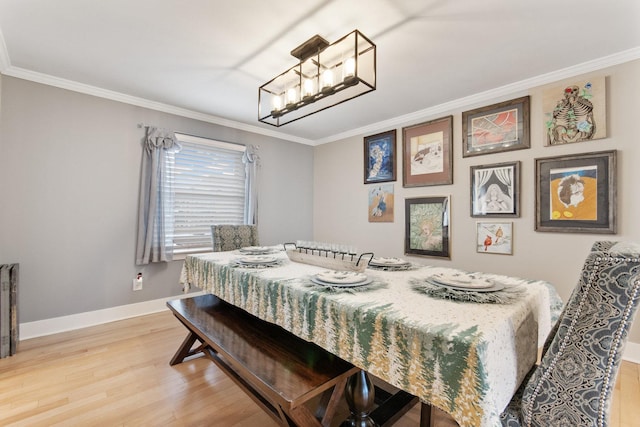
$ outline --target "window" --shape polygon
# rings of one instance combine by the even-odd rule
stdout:
[[[165,214],[167,243],[172,247],[175,255],[211,251],[212,245],[210,225],[215,224],[244,224],[245,211],[246,172],[243,157],[246,146],[228,143],[176,133],[176,138],[182,149],[169,154],[166,159],[166,169],[170,195],[166,200]]]

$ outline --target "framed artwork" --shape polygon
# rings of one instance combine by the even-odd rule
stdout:
[[[536,171],[536,231],[542,231],[592,233],[615,234],[616,227],[616,150],[535,159]]]
[[[513,222],[488,222],[480,221],[476,223],[476,248],[478,253],[499,254],[511,255],[513,252]]]
[[[364,163],[365,167],[364,174],[364,184],[396,181],[396,129],[364,138]]]
[[[471,174],[471,217],[519,217],[520,192],[519,188],[520,174],[520,161],[511,162],[488,165],[471,166],[470,170]]]
[[[465,157],[530,148],[530,115],[529,96],[523,97],[468,111],[462,113],[463,141],[463,157]]]
[[[606,117],[606,92],[605,77],[601,76],[588,80],[576,81],[569,84],[550,88],[543,90],[543,109],[545,116],[545,124],[546,145],[560,145],[604,138],[607,136]]]
[[[369,222],[394,222],[394,184],[386,183],[381,184],[369,187],[368,202],[368,218]]]
[[[403,128],[403,187],[412,187],[451,184],[453,183],[453,171],[452,138],[453,116],[449,116],[409,127]]]
[[[438,196],[436,197],[429,197],[405,199],[405,254],[450,258],[449,219],[449,196]]]

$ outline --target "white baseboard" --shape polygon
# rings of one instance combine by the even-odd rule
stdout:
[[[23,323],[19,325],[20,340],[24,340],[82,328],[130,318],[162,311],[167,309],[166,302],[172,299],[196,296],[204,293],[202,292],[198,292],[188,294],[121,306],[89,312],[82,313],[38,321]],[[631,342],[627,342],[622,359],[635,363],[640,364],[640,344]]]
[[[19,328],[19,337],[21,341],[27,339],[69,331],[97,325],[167,310],[166,302],[178,298],[191,297],[203,294],[203,292],[196,292],[183,295],[148,301],[115,307],[54,318],[31,322],[20,323]]]

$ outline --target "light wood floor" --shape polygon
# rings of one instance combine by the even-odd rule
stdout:
[[[203,357],[171,367],[168,362],[186,335],[186,330],[168,311],[160,313],[20,342],[17,355],[0,360],[0,426],[234,426],[239,427],[276,426],[275,422],[267,415],[212,363]],[[640,366],[624,361],[615,389],[611,427],[640,426]],[[395,425],[401,427],[417,426],[419,416],[417,405]],[[437,413],[435,426],[449,426],[457,424]]]

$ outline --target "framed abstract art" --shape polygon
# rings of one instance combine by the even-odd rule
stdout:
[[[520,172],[520,161],[486,165],[470,166],[471,175],[470,179],[471,183],[471,217],[519,217],[520,192],[519,190]]]
[[[364,137],[364,184],[387,182],[396,180],[396,129],[370,136]]]
[[[449,219],[449,196],[444,196],[405,199],[405,254],[450,258]]]
[[[521,149],[530,148],[530,117],[529,96],[523,97],[468,111],[462,113],[462,123],[463,157],[480,155]]]
[[[536,171],[536,231],[543,231],[614,234],[616,230],[616,150],[535,159]]]
[[[452,184],[453,179],[452,130],[452,115],[443,118],[412,126],[403,128],[403,187],[411,187]]]
[[[368,222],[394,222],[394,183],[382,183],[380,184],[366,187],[369,189],[368,196]]]
[[[476,223],[476,250],[478,253],[491,254],[502,254],[509,255],[513,254],[513,222],[490,222],[480,221]]]

